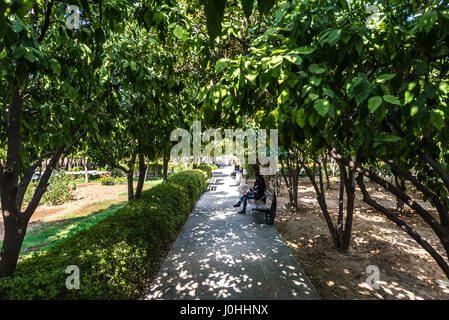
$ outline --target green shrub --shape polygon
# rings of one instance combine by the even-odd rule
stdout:
[[[123,170],[115,168],[113,168],[109,171],[111,172],[111,176],[117,178],[121,178],[126,177],[126,175],[123,171]]]
[[[183,171],[168,177],[168,181],[174,183],[183,187],[185,191],[188,195],[189,205],[192,210],[195,204],[207,187],[207,184],[204,176],[203,171],[196,169],[193,170]]]
[[[188,188],[194,188],[196,192],[204,191],[206,183],[203,173],[197,169],[172,175],[169,183],[161,184],[143,192],[140,200],[132,201],[127,205],[89,229],[80,232],[55,245],[44,253],[37,253],[19,264],[13,276],[0,279],[0,299],[138,299],[147,291],[151,279],[157,271],[163,258],[191,211],[190,203],[195,203],[201,194],[193,193],[196,198],[192,198]],[[69,275],[64,272],[69,265],[79,266],[80,272],[80,290],[66,290],[65,281]]]
[[[46,204],[55,205],[60,205],[66,202],[71,200],[73,197],[72,188],[70,185],[70,179],[68,175],[62,173],[57,176],[51,176],[47,190],[43,196],[41,202]]]
[[[72,199],[73,197],[73,192],[76,188],[76,185],[73,184],[71,185],[72,176],[62,173],[57,176],[52,176],[49,180],[49,185],[46,192],[42,198],[41,203],[45,204],[56,205],[60,205]],[[39,181],[32,180],[25,193],[23,203],[27,204],[31,201],[34,194]]]
[[[37,183],[34,181],[32,181],[28,187],[26,191],[24,196],[23,201],[24,204],[29,204],[27,203],[31,202],[33,196],[36,189]]]
[[[105,173],[107,174],[102,174],[100,178],[97,180],[101,185],[105,185],[110,186],[118,184],[124,184],[128,181],[127,180],[126,178],[116,177],[111,175],[110,173]]]
[[[257,165],[245,163],[245,167],[246,173],[245,178],[248,179],[254,179],[254,173],[258,171],[258,167]]]
[[[70,172],[76,172],[85,171],[85,168],[82,166],[76,166],[72,167],[69,171]]]
[[[206,173],[207,175],[207,179],[210,179],[212,175],[212,170],[211,166],[205,164],[201,164],[196,168]]]

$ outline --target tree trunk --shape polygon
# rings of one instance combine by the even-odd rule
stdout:
[[[292,176],[290,174],[290,164],[289,157],[288,155],[286,159],[281,159],[281,172],[284,179],[289,196],[289,200],[291,205],[294,205],[293,186]],[[284,166],[284,162],[285,160],[285,164]]]
[[[167,182],[168,180],[168,163],[169,159],[168,158],[165,150],[164,149],[163,158],[163,176],[164,182]]]
[[[334,178],[336,177],[336,171],[337,165],[336,161],[332,158],[330,158],[330,167],[333,179]]]
[[[150,165],[146,165],[146,167],[144,181],[146,181],[148,176],[149,166]]]
[[[132,201],[134,198],[133,178],[133,170],[129,170],[127,173],[127,177],[128,195],[128,201]]]
[[[129,170],[126,171],[127,175],[128,193],[128,201],[135,199],[134,189],[133,185],[134,171],[137,154],[137,145],[136,148],[134,150],[128,166]]]
[[[145,163],[145,159],[144,155],[140,154],[139,157],[139,176],[138,183],[136,189],[135,195],[135,199],[140,199],[142,192],[143,187],[144,185],[147,168],[146,164]]]
[[[398,214],[402,214],[404,209],[404,202],[398,197],[396,197],[396,213]],[[394,179],[396,188],[400,189],[403,193],[405,190],[405,184],[403,180],[401,178],[401,182],[400,182],[398,177],[395,174]]]
[[[317,198],[318,203],[320,207],[324,217],[330,233],[334,244],[334,247],[338,249],[341,247],[339,239],[339,234],[332,221],[327,205],[326,201],[321,167],[319,169],[319,184],[317,183],[315,175],[316,171],[316,165],[317,161],[314,161],[314,169],[312,170],[306,165],[304,160],[299,160],[301,166],[305,171],[311,183],[314,188]]]
[[[339,197],[338,210],[339,208],[338,215],[337,226],[337,230],[339,237],[339,242],[343,244],[343,240],[342,236],[344,232],[343,220],[344,218],[344,196],[345,186],[343,176],[342,166],[340,166],[340,178]]]
[[[348,170],[348,174],[346,174],[346,170],[347,169],[343,168],[343,174],[346,193],[347,198],[346,209],[346,218],[344,232],[342,238],[343,240],[341,244],[341,250],[345,252],[349,251],[351,237],[352,233],[352,227],[354,207],[355,195],[355,178],[354,171],[350,169]]]
[[[1,251],[0,256],[0,278],[12,275],[15,271],[20,252],[26,231],[27,223],[21,223],[18,212],[14,213],[7,208],[1,210],[4,212],[4,221],[5,231],[4,240]],[[9,213],[8,217],[5,216],[5,213]]]
[[[88,161],[86,157],[84,162],[85,178],[85,183],[88,183],[89,182],[88,171],[87,163]]]
[[[322,161],[324,169],[327,186],[328,191],[329,190],[331,189],[331,185],[329,175],[327,168],[327,162],[328,164],[327,155],[326,153],[322,158]]]
[[[2,215],[5,231],[5,235],[0,254],[0,277],[10,275],[14,273],[25,232],[25,228],[22,228],[20,212],[17,203],[18,180],[21,161],[21,150],[20,127],[21,111],[23,99],[20,93],[20,87],[17,85],[14,91],[11,105],[7,114],[8,123],[7,126],[7,135],[8,139],[7,146],[7,156],[5,168],[1,167],[0,174]]]

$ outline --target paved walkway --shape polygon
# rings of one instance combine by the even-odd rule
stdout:
[[[216,299],[319,299],[319,296],[274,227],[265,225],[265,214],[252,214],[250,204],[246,215],[237,214],[238,209],[231,207],[239,199],[239,187],[235,180],[230,177],[231,166],[214,171],[212,187],[216,190],[206,192],[200,199],[155,278],[145,299],[205,299],[209,300]]]

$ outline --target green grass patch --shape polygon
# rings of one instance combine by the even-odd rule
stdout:
[[[118,204],[111,204],[108,208],[100,210],[86,216],[82,217],[65,219],[61,221],[43,224],[34,227],[30,229],[25,237],[20,255],[22,260],[28,258],[34,251],[45,251],[60,241],[65,239],[78,232],[83,230],[87,230],[110,215],[114,214],[119,209],[126,205],[126,201]]]

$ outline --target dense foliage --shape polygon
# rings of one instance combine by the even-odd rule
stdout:
[[[161,262],[198,199],[205,190],[206,181],[203,174],[197,171],[187,171],[173,175],[169,183],[160,184],[143,192],[141,200],[135,200],[89,229],[78,233],[55,245],[43,254],[38,254],[20,263],[13,277],[7,277],[0,280],[0,299],[123,299],[140,298],[145,292],[152,277],[158,269]],[[75,265],[80,268],[80,290],[68,290],[64,284],[68,275],[65,272],[66,266]]]
[[[57,162],[64,155],[77,152],[88,156],[100,165],[119,170],[128,178],[128,200],[140,199],[148,162],[162,161],[164,181],[168,176],[169,134],[175,128],[189,129],[193,121],[198,120],[211,127],[279,129],[280,135],[281,173],[287,186],[291,205],[298,206],[298,177],[303,173],[309,178],[336,248],[345,252],[350,249],[356,192],[361,192],[364,202],[383,214],[423,247],[449,277],[449,132],[449,3],[441,0],[375,0],[371,1],[321,0],[242,0],[158,1],[135,2],[124,0],[90,2],[82,0],[73,1],[82,9],[83,27],[77,31],[64,28],[66,16],[64,4],[57,1],[0,1],[0,185],[5,228],[5,237],[0,257],[0,276],[13,274],[28,222],[45,194]],[[440,240],[441,246],[433,246],[398,214],[373,199],[365,181],[377,184],[410,208]],[[330,187],[327,169],[330,161],[340,176],[339,206],[336,220],[327,207],[326,190]],[[170,176],[169,181],[182,185],[186,194],[194,200],[204,187],[201,172]],[[45,170],[36,187],[29,188],[33,173],[45,162]],[[138,167],[139,183],[134,190],[133,177]],[[434,211],[425,209],[417,199],[430,203]],[[30,201],[22,208],[25,194]],[[411,184],[418,194],[407,189]],[[197,190],[192,181],[202,185]]]
[[[298,177],[302,169],[310,179],[336,248],[347,252],[350,245],[356,185],[360,188],[364,201],[396,224],[418,242],[433,257],[448,276],[449,234],[449,173],[445,164],[449,159],[447,130],[449,117],[449,81],[447,72],[449,68],[449,7],[447,1],[354,1],[278,1],[273,18],[243,40],[247,46],[245,54],[219,57],[215,67],[219,77],[202,97],[203,108],[207,110],[222,106],[224,115],[234,113],[239,117],[251,117],[262,127],[279,129],[284,163],[289,176]],[[443,250],[433,247],[399,216],[372,199],[364,182],[368,180],[374,182],[406,204],[429,226],[440,240]],[[341,181],[340,204],[337,221],[333,221],[326,202],[326,187],[323,182],[323,168],[327,168],[326,156],[337,162],[340,168]],[[417,197],[407,192],[405,180],[420,192],[420,198],[430,203],[437,211],[436,215],[425,209],[416,201]],[[386,164],[391,169],[397,183],[391,183],[378,175],[379,169]],[[297,179],[285,179],[286,183],[297,193]],[[293,193],[290,198],[294,205],[298,202]],[[371,5],[375,5],[379,12],[374,15]]]

